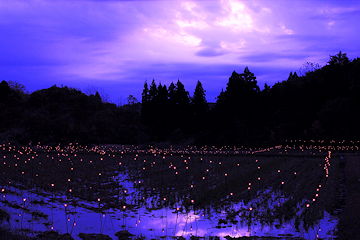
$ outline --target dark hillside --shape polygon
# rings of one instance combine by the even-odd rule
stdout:
[[[139,143],[142,136],[139,123],[139,113],[128,107],[119,108],[114,104],[102,102],[100,95],[98,93],[88,96],[78,90],[72,88],[52,86],[53,87],[36,91],[31,94],[25,99],[16,104],[11,99],[12,96],[8,97],[2,106],[5,111],[11,112],[15,109],[17,114],[10,119],[5,116],[1,123],[2,134],[3,138],[12,138],[23,143],[33,142],[52,143],[59,143],[78,142],[83,144],[96,143],[108,143],[112,142],[121,143]]]

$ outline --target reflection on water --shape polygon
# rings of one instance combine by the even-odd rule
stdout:
[[[276,209],[290,200],[269,188],[261,191],[250,201],[235,203],[222,208],[215,209],[211,207],[204,209],[184,209],[179,201],[176,206],[170,207],[163,204],[167,199],[160,199],[156,196],[149,197],[140,202],[141,195],[132,182],[128,180],[127,175],[120,173],[114,179],[123,185],[124,193],[119,197],[127,203],[120,209],[105,209],[100,197],[96,203],[75,199],[68,199],[64,196],[55,195],[43,191],[40,195],[28,190],[23,190],[8,186],[2,191],[0,207],[11,214],[10,222],[3,221],[3,225],[13,229],[20,229],[32,232],[45,231],[53,229],[62,233],[70,233],[73,238],[79,239],[78,233],[101,233],[116,239],[115,233],[121,230],[127,230],[134,235],[149,238],[160,238],[174,236],[182,236],[187,238],[194,236],[207,237],[212,236],[229,237],[254,236],[286,236],[301,237],[306,239],[325,238],[331,237],[337,223],[327,212],[323,213],[320,221],[309,226],[299,220],[308,214],[305,200],[297,204],[295,218],[278,220],[273,214]]]

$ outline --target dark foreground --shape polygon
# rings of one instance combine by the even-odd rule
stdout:
[[[184,209],[205,209],[209,206],[216,207],[231,206],[232,202],[249,201],[261,190],[267,188],[280,192],[285,196],[291,196],[288,200],[273,211],[268,210],[267,214],[253,211],[261,221],[286,221],[296,216],[295,206],[302,202],[306,209],[305,214],[298,216],[296,221],[305,229],[314,225],[325,211],[339,219],[337,230],[333,234],[340,239],[360,239],[358,224],[360,220],[360,184],[359,177],[360,159],[357,152],[352,149],[331,149],[331,166],[323,162],[329,155],[328,149],[323,148],[278,146],[267,150],[251,150],[245,151],[224,149],[215,151],[187,149],[182,151],[151,149],[144,151],[129,148],[125,151],[117,151],[115,147],[86,151],[69,148],[61,150],[62,161],[45,162],[52,157],[60,156],[59,152],[37,149],[35,153],[30,151],[30,156],[37,156],[28,162],[34,165],[21,165],[21,157],[14,161],[20,168],[11,168],[9,162],[14,152],[2,152],[7,160],[1,167],[2,175],[2,185],[11,180],[12,184],[19,184],[30,189],[33,184],[46,191],[67,192],[71,188],[71,197],[81,197],[94,202],[100,195],[104,201],[104,208],[112,208],[121,207],[127,203],[118,200],[121,189],[117,186],[100,187],[111,178],[114,171],[126,171],[143,182],[137,187],[142,196],[158,196],[168,199],[160,204],[164,207],[171,208],[180,201]],[[0,232],[0,239],[73,239],[69,234],[60,234],[50,231],[32,236],[4,228]],[[80,239],[112,239],[108,236],[97,234],[79,234]],[[133,236],[126,231],[119,231],[116,236],[119,239],[139,239],[143,236]],[[300,239],[289,235],[274,237],[242,237],[248,239]],[[87,179],[87,185],[91,190],[82,187],[75,179]],[[57,174],[48,174],[51,167],[62,173],[57,179]],[[315,189],[322,185],[319,196],[314,197]],[[2,222],[6,221],[7,213],[1,211]],[[240,212],[235,212],[233,218],[242,216]],[[24,170],[25,177],[16,177]],[[48,185],[55,182],[54,190]],[[320,169],[324,167],[329,168],[329,172]],[[192,235],[190,239],[199,239]],[[232,221],[230,218],[222,221]],[[71,185],[67,180],[71,178]],[[80,158],[86,160],[80,162]]]

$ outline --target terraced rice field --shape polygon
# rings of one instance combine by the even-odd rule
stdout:
[[[61,234],[68,234],[75,239],[85,239],[87,233],[114,239],[133,238],[155,239],[177,237],[191,238],[200,237],[208,239],[221,238],[261,237],[287,239],[302,239],[331,238],[336,236],[338,223],[346,203],[346,187],[345,164],[348,155],[356,159],[358,149],[354,146],[321,146],[289,143],[290,144],[266,149],[216,148],[158,148],[150,146],[104,146],[84,147],[74,144],[66,146],[15,146],[8,143],[1,145],[1,198],[0,202],[2,227],[24,236],[38,236],[43,232],[53,230]],[[128,232],[135,236],[126,236]]]

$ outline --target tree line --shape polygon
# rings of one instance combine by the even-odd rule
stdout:
[[[63,142],[136,144],[158,142],[166,142],[172,144],[184,143],[199,145],[269,146],[283,142],[288,139],[358,140],[360,135],[360,58],[350,60],[345,53],[340,52],[336,55],[331,56],[327,65],[321,67],[317,64],[307,63],[301,75],[290,72],[288,78],[271,86],[265,85],[263,91],[259,88],[255,75],[246,67],[242,73],[232,72],[225,90],[221,91],[215,103],[207,103],[206,92],[199,80],[191,97],[180,80],[167,86],[152,80],[151,84],[145,81],[140,104],[130,95],[127,104],[120,106],[102,101],[99,93],[85,94],[74,88],[56,86],[26,94],[22,86],[2,81],[0,85],[0,108],[2,113],[0,119],[0,131],[2,140],[13,140],[24,143],[32,142],[53,143]]]

